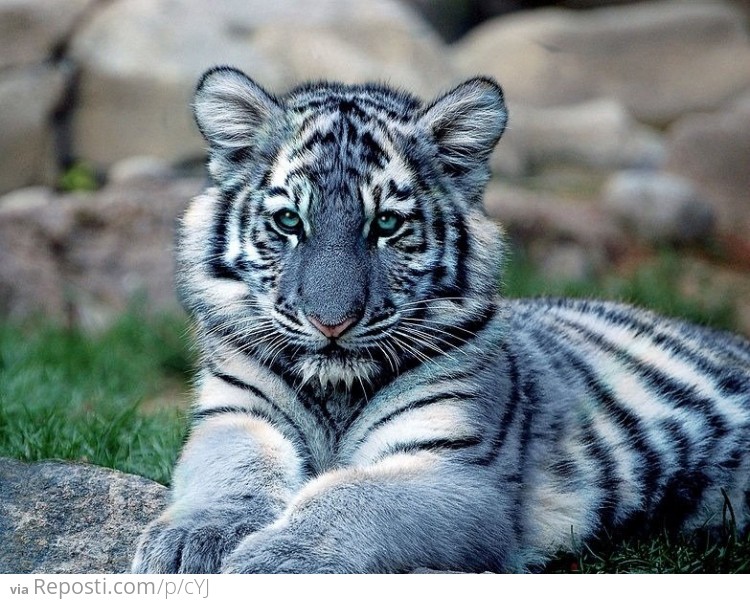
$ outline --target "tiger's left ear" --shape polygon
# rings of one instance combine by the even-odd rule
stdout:
[[[417,121],[418,127],[430,134],[438,147],[438,158],[445,172],[456,179],[465,187],[470,189],[483,186],[489,176],[488,158],[504,131],[507,123],[507,112],[501,87],[493,79],[478,77],[465,82],[439,98],[423,110]]]

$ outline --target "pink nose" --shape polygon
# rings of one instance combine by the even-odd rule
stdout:
[[[307,318],[310,322],[313,325],[328,338],[332,339],[340,337],[343,333],[355,323],[358,321],[355,317],[350,317],[337,324],[331,325],[324,324],[314,317],[308,315]]]

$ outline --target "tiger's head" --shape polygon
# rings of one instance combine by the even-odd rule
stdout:
[[[492,79],[472,78],[426,106],[410,95],[379,85],[308,84],[276,98],[238,70],[222,66],[208,71],[198,84],[193,108],[199,129],[209,144],[209,172],[213,187],[193,201],[183,220],[178,243],[178,279],[181,298],[206,338],[263,361],[293,380],[328,385],[370,384],[464,345],[491,316],[502,257],[501,235],[483,213],[482,194],[489,175],[488,159],[505,127],[507,117],[501,89]]]

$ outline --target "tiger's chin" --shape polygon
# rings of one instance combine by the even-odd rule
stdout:
[[[313,354],[301,359],[295,367],[305,383],[318,383],[322,389],[331,386],[335,388],[343,387],[349,391],[354,385],[365,385],[374,379],[380,370],[379,366],[374,360],[339,353],[334,356],[319,354]]]

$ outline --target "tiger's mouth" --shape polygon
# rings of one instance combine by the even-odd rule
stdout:
[[[317,383],[323,388],[330,386],[336,387],[343,384],[348,390],[358,382],[363,386],[369,383],[380,370],[379,364],[371,358],[362,356],[358,353],[347,350],[335,344],[329,344],[319,350],[300,359],[297,364],[297,370],[303,381]]]

